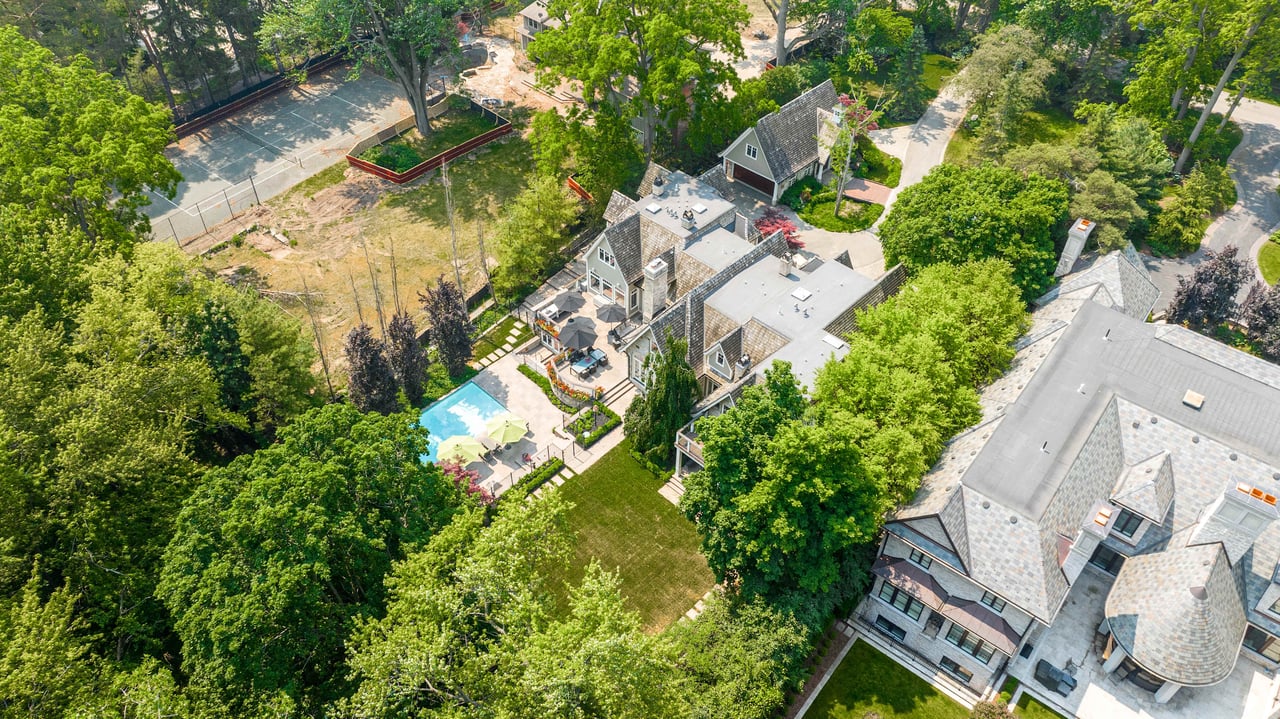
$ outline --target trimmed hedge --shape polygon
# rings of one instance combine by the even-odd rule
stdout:
[[[593,404],[596,410],[605,415],[606,420],[601,426],[586,434],[585,438],[577,432],[572,432],[573,439],[585,448],[589,448],[611,431],[620,425],[622,421],[618,414],[598,401]]]
[[[562,459],[556,457],[552,458],[538,466],[522,477],[508,490],[501,496],[505,497],[513,495],[522,499],[530,495],[564,468],[565,464]]]
[[[552,404],[562,411],[568,413],[578,412],[580,408],[573,407],[563,402],[554,394],[549,379],[527,365],[521,363],[518,367],[518,371],[539,386]]]

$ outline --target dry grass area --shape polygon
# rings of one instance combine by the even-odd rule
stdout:
[[[416,293],[439,276],[453,277],[452,253],[444,190],[438,171],[402,188],[341,164],[214,230],[212,243],[227,240],[242,232],[245,241],[205,257],[205,266],[220,273],[252,271],[260,277],[269,295],[306,323],[306,310],[299,298],[308,289],[312,308],[320,324],[324,350],[332,366],[341,367],[341,346],[346,333],[361,320],[378,327],[378,297],[388,319],[397,301],[420,320]],[[449,168],[464,289],[469,295],[485,285],[477,234],[482,228],[489,237],[503,205],[524,188],[524,169],[531,165],[529,144],[517,131],[452,164]],[[486,247],[490,269],[495,265],[493,242]]]

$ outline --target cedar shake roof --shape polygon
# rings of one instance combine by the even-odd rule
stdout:
[[[1208,686],[1225,679],[1235,667],[1246,625],[1246,617],[1239,599],[1239,591],[1228,559],[1219,544],[1205,544],[1140,555],[1126,561],[1110,591],[1106,604],[1106,618],[1117,643],[1148,672],[1185,686]]]
[[[603,214],[603,217],[607,223],[611,225],[616,223],[628,216],[636,213],[635,205],[637,201],[616,190],[614,190]]]
[[[826,117],[838,103],[838,97],[831,80],[826,80],[757,122],[755,128],[763,153],[775,180],[780,182],[793,175],[807,165],[819,159],[819,145],[818,138]]]
[[[644,263],[641,238],[641,220],[637,214],[632,213],[605,230],[605,237],[608,241],[619,269],[629,284],[639,282],[643,275],[643,267]]]

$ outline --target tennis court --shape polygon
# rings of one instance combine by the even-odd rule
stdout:
[[[355,80],[346,80],[347,67],[339,66],[320,74],[301,85],[271,97],[250,108],[170,145],[165,152],[183,177],[173,201],[153,192],[148,214],[152,219],[153,237],[181,241],[204,233],[208,228],[282,192],[340,160],[358,138],[409,115],[411,110],[394,83],[370,72]]]

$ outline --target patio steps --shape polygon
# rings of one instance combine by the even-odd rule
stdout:
[[[681,497],[685,492],[685,487],[677,476],[673,475],[658,491],[660,495],[665,498],[673,504],[678,506]]]
[[[634,386],[629,379],[624,378],[623,380],[607,390],[602,398],[602,402],[607,406],[613,406],[614,402],[624,397],[630,392],[634,392]]]

